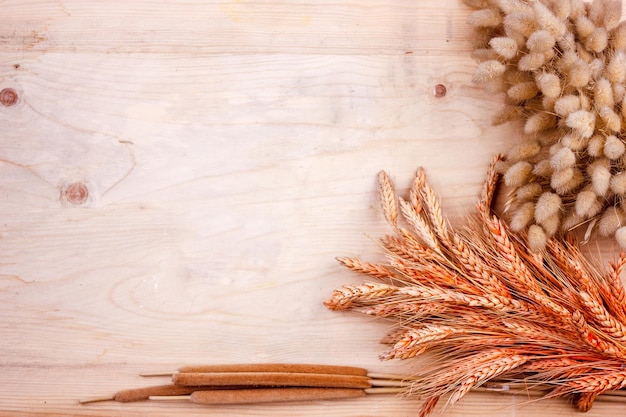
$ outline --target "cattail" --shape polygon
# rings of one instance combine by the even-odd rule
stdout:
[[[534,71],[538,69],[543,66],[546,60],[544,53],[536,52],[531,52],[521,58],[518,63],[518,68],[523,71]]]
[[[528,12],[516,12],[508,14],[504,17],[504,25],[505,31],[513,31],[521,34],[525,37],[529,36],[534,32],[539,29],[536,21],[534,17],[534,13]]]
[[[548,73],[544,72],[536,75],[536,82],[539,89],[544,96],[552,98],[557,98],[561,93],[561,87],[560,80],[559,76],[553,73]]]
[[[522,186],[517,189],[516,194],[516,200],[521,201],[533,200],[541,194],[542,190],[542,186],[538,183],[530,183]]]
[[[588,111],[582,110],[578,110],[568,115],[566,121],[566,125],[571,128],[575,130],[583,137],[591,137],[594,131],[595,125],[595,114]]]
[[[518,46],[517,42],[513,39],[509,37],[495,37],[489,41],[489,44],[497,54],[506,59],[513,59],[516,55],[518,51]]]
[[[613,193],[620,195],[626,194],[626,172],[620,172],[620,173],[613,175],[610,181],[610,188]]]
[[[593,97],[595,104],[597,108],[605,107],[610,107],[612,108],[615,104],[613,96],[612,86],[610,81],[605,78],[600,78],[595,84],[593,92]]]
[[[591,72],[588,63],[579,58],[569,67],[567,77],[568,83],[573,87],[580,88],[584,87],[589,83],[591,76]]]
[[[551,33],[554,38],[559,38],[563,36],[567,30],[564,22],[557,18],[544,4],[537,2],[533,2],[532,5],[535,13],[535,17],[538,24],[542,29],[546,30]]]
[[[548,237],[544,231],[539,225],[533,224],[528,229],[528,245],[531,250],[536,252],[542,250],[546,245]]]
[[[618,228],[622,227],[623,221],[623,215],[618,208],[614,206],[611,206],[607,208],[598,222],[598,231],[601,235],[606,237],[614,234]]]
[[[526,44],[527,48],[532,52],[539,53],[544,53],[550,51],[555,45],[556,41],[553,35],[549,32],[545,30],[540,30],[532,33],[528,38]]]
[[[579,38],[584,39],[588,38],[595,29],[595,25],[587,16],[583,15],[579,15],[575,20],[575,26],[576,32]]]
[[[604,153],[604,144],[605,140],[604,137],[599,134],[596,134],[591,137],[588,144],[587,148],[587,152],[590,156],[595,157],[601,157]]]
[[[482,83],[493,79],[503,74],[506,69],[505,65],[500,62],[496,60],[491,60],[480,63],[473,76],[473,82],[478,83]]]
[[[535,204],[531,202],[526,202],[519,207],[515,212],[511,218],[510,222],[510,226],[512,230],[518,232],[524,230],[530,223],[534,217]]]
[[[502,16],[497,10],[493,9],[484,9],[471,12],[468,16],[467,21],[468,24],[477,27],[496,27],[502,23]]]
[[[532,134],[542,132],[554,128],[556,125],[556,117],[549,113],[540,112],[533,115],[528,118],[524,126],[524,132],[527,134]]]
[[[607,47],[608,43],[608,37],[607,30],[603,27],[599,27],[594,29],[585,42],[585,47],[590,51],[597,53],[601,52]]]
[[[625,153],[626,147],[623,141],[614,135],[611,135],[606,138],[604,146],[604,155],[611,160],[615,160],[619,158]]]
[[[541,223],[560,211],[562,207],[562,201],[560,196],[554,193],[548,192],[544,192],[539,198],[535,207],[535,220],[539,223]]]
[[[511,162],[516,162],[522,160],[526,160],[538,155],[541,150],[541,145],[536,141],[527,141],[517,145],[509,150],[507,154],[507,160]]]
[[[554,170],[561,170],[572,167],[576,162],[576,156],[572,150],[566,147],[562,147],[551,156],[550,161],[551,165]]]
[[[580,98],[575,95],[564,95],[555,102],[554,110],[556,114],[562,117],[566,117],[570,114],[581,109],[581,105]]]
[[[533,167],[529,162],[521,161],[514,164],[508,169],[504,175],[504,180],[506,185],[511,186],[519,186],[527,182],[532,173]]]
[[[509,88],[507,92],[507,96],[514,100],[518,102],[522,102],[530,99],[536,96],[539,92],[536,83],[532,81],[528,82],[524,82],[516,84]]]
[[[594,216],[601,208],[600,202],[598,200],[597,196],[594,191],[590,190],[584,190],[577,194],[575,205],[575,211],[576,215],[582,218]]]
[[[494,115],[491,122],[493,126],[497,126],[508,122],[514,120],[522,118],[524,111],[522,107],[518,106],[505,106],[497,111]]]
[[[611,107],[605,106],[599,109],[598,114],[603,122],[605,126],[605,130],[609,132],[619,132],[621,129],[621,119],[619,115],[613,111]]]
[[[623,51],[619,50],[614,53],[608,64],[606,69],[606,73],[608,80],[612,83],[623,83],[626,78],[626,56]]]
[[[591,184],[595,193],[599,196],[605,196],[609,188],[611,176],[608,160],[604,159],[599,159],[591,164],[589,168],[591,179]]]

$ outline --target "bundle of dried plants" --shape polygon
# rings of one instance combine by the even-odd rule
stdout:
[[[526,389],[542,388],[548,397],[574,397],[579,410],[587,411],[597,396],[609,390],[618,390],[626,386],[626,297],[620,274],[626,263],[626,254],[622,253],[616,263],[603,270],[586,259],[577,243],[571,240],[545,239],[543,252],[535,253],[528,248],[527,235],[511,232],[508,225],[491,211],[491,204],[498,177],[496,166],[500,158],[495,158],[491,166],[479,201],[477,213],[462,230],[454,230],[444,219],[437,199],[422,170],[418,171],[411,186],[408,199],[397,198],[389,177],[382,171],[379,176],[380,197],[384,216],[395,232],[379,240],[387,256],[383,263],[370,263],[357,258],[339,258],[346,267],[375,279],[360,285],[339,287],[325,305],[334,310],[355,310],[369,315],[396,320],[396,327],[382,340],[392,347],[380,357],[406,359],[425,354],[430,356],[432,365],[420,368],[409,380],[411,393],[424,399],[421,416],[429,414],[442,396],[452,405],[472,389],[493,380],[524,384]]]
[[[614,236],[622,248],[626,249],[626,207],[623,202],[626,191],[626,158],[623,128],[626,117],[626,22],[621,21],[622,0],[594,0],[588,3],[582,0],[463,0],[466,4],[475,9],[468,17],[468,23],[475,27],[475,50],[472,54],[479,63],[472,81],[483,84],[490,93],[502,92],[505,96],[505,104],[492,120],[495,125],[518,119],[523,123],[524,142],[510,150],[502,167],[505,182],[513,188],[510,201],[510,227],[515,231],[528,230],[530,247],[538,249],[548,237],[582,226],[590,233],[596,231],[605,236]]]

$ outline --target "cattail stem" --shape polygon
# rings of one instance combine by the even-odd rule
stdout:
[[[172,382],[176,385],[191,387],[196,386],[226,386],[239,385],[252,386],[315,387],[338,388],[360,388],[362,389],[371,387],[370,380],[364,376],[284,372],[221,372],[199,373],[185,372],[172,375]]]
[[[336,374],[344,375],[367,376],[367,370],[359,367],[355,367],[332,365],[302,364],[291,364],[265,363],[263,364],[243,364],[221,365],[193,365],[180,367],[177,373],[214,373],[237,372],[265,372],[288,373]]]
[[[152,377],[171,376],[178,373],[213,373],[236,372],[278,372],[301,373],[328,374],[365,376],[369,373],[363,368],[357,367],[333,365],[298,364],[262,363],[260,364],[242,364],[220,365],[189,365],[181,367],[175,372],[168,371],[160,372],[151,372],[141,373],[140,376],[147,377]]]
[[[242,404],[252,404],[297,401],[309,401],[354,398],[366,396],[364,389],[338,388],[260,388],[258,389],[226,390],[214,391],[195,391],[191,396],[191,401],[198,404],[213,405]]]

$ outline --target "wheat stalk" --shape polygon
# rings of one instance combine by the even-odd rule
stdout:
[[[429,353],[434,359],[434,365],[420,369],[410,377],[409,394],[424,399],[421,415],[426,416],[444,396],[449,404],[455,403],[470,391],[493,379],[513,383],[522,380],[530,387],[538,386],[546,397],[573,397],[579,410],[589,410],[596,398],[608,390],[618,390],[626,386],[626,353],[625,292],[619,276],[626,265],[626,255],[622,253],[617,262],[602,271],[585,258],[576,241],[548,239],[544,250],[536,253],[529,248],[528,237],[510,231],[506,223],[491,211],[491,205],[499,176],[497,167],[503,160],[498,156],[492,162],[477,207],[478,215],[462,230],[455,230],[445,222],[438,202],[421,169],[414,179],[407,202],[385,193],[394,188],[386,175],[381,200],[400,201],[399,217],[391,224],[395,233],[381,238],[381,244],[388,254],[385,264],[371,264],[361,261],[342,262],[354,271],[383,279],[384,283],[371,282],[339,288],[325,304],[333,310],[351,310],[398,321],[399,326],[384,338],[390,349],[381,355],[381,359],[405,359]]]

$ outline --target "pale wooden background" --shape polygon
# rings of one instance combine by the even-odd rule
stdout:
[[[362,400],[251,407],[204,408],[185,404],[96,404],[79,407],[77,399],[156,382],[136,377],[137,372],[170,369],[186,363],[303,362],[356,365],[380,372],[407,372],[410,363],[377,361],[384,347],[378,344],[388,325],[359,315],[328,312],[321,303],[335,287],[363,279],[337,266],[335,255],[377,256],[373,238],[386,230],[374,195],[377,170],[387,169],[403,190],[418,166],[424,166],[452,222],[458,224],[473,205],[489,159],[518,140],[514,127],[489,128],[490,115],[501,103],[470,83],[473,65],[465,19],[469,10],[456,0],[212,1],[207,0],[27,1],[0,1],[0,88],[14,88],[20,96],[17,104],[0,110],[0,416],[140,416],[199,415],[407,416],[415,414],[419,403],[391,397],[372,397]],[[533,403],[521,398],[474,394],[441,413],[450,416],[577,415],[570,406],[560,401]],[[65,189],[72,183],[84,183],[90,195],[84,204],[74,205],[65,198]],[[622,407],[598,403],[589,415],[614,415]],[[432,94],[436,84],[446,85],[448,95],[439,99]]]

